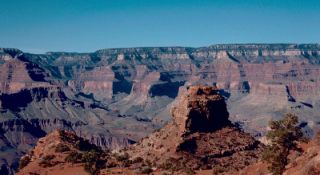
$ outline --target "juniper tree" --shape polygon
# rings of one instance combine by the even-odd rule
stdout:
[[[268,166],[269,171],[275,175],[281,175],[285,169],[285,167],[288,163],[288,156],[291,150],[300,151],[302,150],[298,148],[297,143],[300,141],[306,141],[306,140],[301,129],[298,125],[298,118],[296,115],[288,113],[283,119],[276,121],[272,120],[268,123],[271,130],[266,134],[267,139],[271,144],[267,145],[262,155],[262,160],[269,163],[269,168]]]

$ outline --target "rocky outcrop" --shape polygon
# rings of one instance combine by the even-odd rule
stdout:
[[[103,153],[100,148],[90,143],[86,140],[74,134],[75,133],[60,130],[56,130],[49,134],[45,137],[40,139],[34,149],[33,149],[21,158],[21,163],[19,172],[17,172],[18,175],[31,174],[68,174],[70,175],[75,173],[78,174],[90,174],[85,171],[84,167],[78,164],[81,158],[84,153],[88,153],[89,150],[94,151],[102,157]],[[76,161],[72,162],[68,161],[67,157],[71,157],[70,154],[77,153],[79,160],[76,160],[76,156],[72,157]]]
[[[202,86],[192,86],[187,88],[187,90],[181,88],[180,95],[171,111],[172,118],[174,123],[178,126],[181,132],[185,134],[191,134],[197,132],[211,132],[226,126],[231,123],[228,119],[229,116],[224,99],[221,95],[218,94],[218,89],[214,87]]]
[[[75,132],[57,129],[43,137],[39,139],[34,148],[23,156],[20,160],[19,170],[16,174],[20,175],[31,174],[44,174],[53,175],[57,174],[70,175],[77,174],[81,175],[96,174],[135,174],[129,166],[133,166],[136,162],[129,161],[128,155],[122,155],[117,153],[113,153],[108,150],[104,150],[100,147],[92,143],[88,140],[78,136]]]
[[[257,160],[257,156],[253,156],[259,152],[260,147],[260,143],[252,138],[249,134],[244,133],[230,123],[228,119],[229,115],[227,111],[224,99],[219,93],[218,89],[214,87],[204,86],[192,86],[180,91],[179,95],[172,110],[172,121],[161,129],[129,148],[126,152],[133,157],[141,157],[152,162],[160,167],[168,163],[175,165],[183,165],[194,170],[200,169],[209,169],[220,166],[229,168],[227,171],[241,168]]]

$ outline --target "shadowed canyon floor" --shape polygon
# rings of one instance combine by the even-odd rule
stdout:
[[[171,47],[145,48],[106,49],[90,53],[75,53],[51,52],[44,54],[37,54],[25,53],[17,49],[0,49],[0,159],[1,169],[13,170],[19,167],[17,163],[20,157],[34,147],[37,140],[56,129],[63,129],[71,131],[106,149],[118,149],[138,141],[142,138],[171,121],[169,113],[180,87],[192,85],[216,85],[226,100],[231,121],[258,138],[264,135],[268,121],[272,118],[277,119],[287,112],[296,113],[301,119],[301,125],[311,137],[319,126],[320,93],[319,72],[320,45],[316,44],[231,44],[229,45],[215,45],[199,48]]]

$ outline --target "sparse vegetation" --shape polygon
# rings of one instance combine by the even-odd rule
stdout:
[[[171,170],[173,166],[173,164],[171,160],[169,159],[167,159],[164,163],[159,166],[161,168],[165,170]]]
[[[21,158],[19,164],[19,169],[21,169],[28,165],[30,163],[31,159],[29,156],[25,156]]]
[[[119,161],[125,161],[129,159],[129,154],[128,153],[125,153],[121,154],[115,154],[116,159]]]
[[[65,159],[66,162],[77,163],[84,163],[84,167],[85,171],[86,171],[93,175],[99,174],[99,173],[101,169],[106,167],[106,160],[104,160],[106,156],[104,151],[99,147],[95,145],[90,143],[89,141],[79,137],[74,134],[70,134],[64,131],[60,131],[60,135],[62,140],[69,143],[73,144],[75,148],[79,150],[79,151],[71,151]],[[59,144],[56,148],[57,153],[58,152],[63,152],[70,151],[70,149],[67,145],[61,144]]]
[[[77,163],[81,161],[82,157],[82,153],[80,153],[76,151],[73,151],[69,153],[69,154],[65,159],[66,162]]]
[[[184,172],[188,175],[194,175],[195,173],[191,168],[187,167],[184,169]]]
[[[96,150],[90,150],[92,151],[87,151],[82,153],[75,151],[70,152],[70,153],[65,159],[65,161],[73,163],[84,163],[84,167],[85,171],[86,171],[93,175],[99,174],[100,170],[106,167],[106,160],[102,159],[106,156],[100,152],[94,151]]]
[[[149,166],[145,166],[147,167],[142,167],[141,172],[143,174],[149,174],[153,172],[152,168]]]
[[[106,167],[106,161],[105,161],[102,159],[101,158],[99,153],[94,150],[90,150],[92,151],[85,152],[82,157],[82,161],[84,164],[84,169],[92,175],[94,175],[99,174],[100,170]]]
[[[81,151],[88,151],[93,150],[102,151],[101,148],[91,143],[83,138],[76,136],[75,134],[71,134],[63,130],[60,130],[59,133],[61,140],[62,140],[69,143],[73,144],[75,147]]]
[[[146,161],[145,159],[145,164],[150,167],[152,164],[152,162],[151,161],[147,159]]]
[[[51,161],[55,158],[55,155],[47,155],[43,157],[39,164],[40,166],[45,167],[50,167],[54,165],[55,164]]]
[[[109,161],[109,159],[106,163],[106,167],[108,168],[112,168],[117,166],[118,164],[114,161]]]
[[[159,169],[166,170],[172,172],[180,172],[184,174],[191,175],[195,174],[194,170],[195,170],[193,166],[192,168],[184,161],[186,160],[180,160],[173,158],[169,158],[163,163],[158,166],[157,167],[161,168]]]
[[[268,168],[270,172],[274,175],[278,175],[282,174],[285,169],[285,167],[288,163],[288,156],[291,150],[300,151],[302,150],[298,148],[297,143],[299,141],[303,141],[307,140],[303,136],[302,130],[298,126],[298,117],[292,114],[286,114],[284,118],[280,120],[276,121],[270,121],[269,125],[271,130],[267,133],[266,137],[270,142],[269,146],[268,144],[262,154],[262,160],[270,164]]]
[[[218,175],[224,172],[225,170],[225,168],[219,165],[215,166],[212,168],[212,171],[213,175]]]
[[[59,153],[70,151],[70,148],[66,145],[62,143],[60,143],[56,146],[55,151],[57,152],[61,152]]]
[[[117,153],[113,155],[118,162],[120,162],[120,166],[122,167],[126,167],[131,166],[129,165],[133,163],[133,161],[129,159],[129,154],[127,153],[120,153],[122,154]]]
[[[136,157],[135,160],[134,158],[132,163],[138,163],[143,162],[143,158],[139,157]]]
[[[75,147],[79,149],[81,151],[88,151],[95,150],[99,152],[101,152],[101,148],[95,145],[90,143],[89,141],[82,138],[78,138],[80,139],[76,142],[76,146]]]

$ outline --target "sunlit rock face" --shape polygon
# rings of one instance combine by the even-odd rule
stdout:
[[[203,132],[210,132],[219,129],[231,123],[228,119],[229,116],[224,99],[219,93],[218,95],[218,90],[216,87],[202,86],[193,86],[191,87],[187,87],[187,89],[181,89],[180,95],[179,95],[175,104],[171,111],[173,120],[179,127],[182,131],[186,133]]]
[[[227,166],[231,169],[237,169],[242,168],[246,165],[242,162],[249,162],[253,163],[258,160],[256,156],[251,156],[259,154],[261,147],[260,143],[248,134],[243,132],[228,120],[229,116],[223,96],[219,94],[219,90],[214,86],[189,86],[185,88],[180,88],[179,94],[172,107],[172,121],[167,124],[161,129],[151,134],[126,150],[129,155],[133,157],[141,157],[152,162],[155,161],[160,165],[171,160],[173,164],[182,164],[194,170],[203,169],[209,169],[216,166]]]
[[[223,96],[227,105],[230,121],[235,122],[243,127],[247,131],[258,137],[264,135],[268,121],[272,118],[279,118],[286,112],[296,113],[304,124],[305,128],[309,135],[313,135],[313,131],[319,128],[320,90],[320,46],[316,44],[230,44],[226,45],[215,45],[200,48],[178,47],[162,47],[111,49],[104,49],[89,53],[50,52],[45,54],[36,54],[24,53],[17,49],[0,49],[0,123],[18,119],[28,121],[32,119],[56,121],[65,121],[55,127],[68,128],[105,147],[111,147],[117,149],[122,146],[137,141],[156,129],[160,128],[171,119],[170,114],[172,103],[177,97],[180,88],[192,85],[215,85],[219,90],[219,94]],[[202,130],[208,130],[204,123],[216,120],[215,116],[209,117],[194,109],[189,116],[202,116],[201,128],[196,124],[191,125],[186,121],[184,126],[190,126],[187,132]],[[10,143],[9,149],[21,151],[20,147],[16,143],[11,130],[1,131],[3,143]],[[190,103],[200,109],[204,109],[208,107]],[[39,138],[31,135],[33,144]],[[45,133],[52,130],[40,127]],[[194,117],[190,117],[191,122]]]

